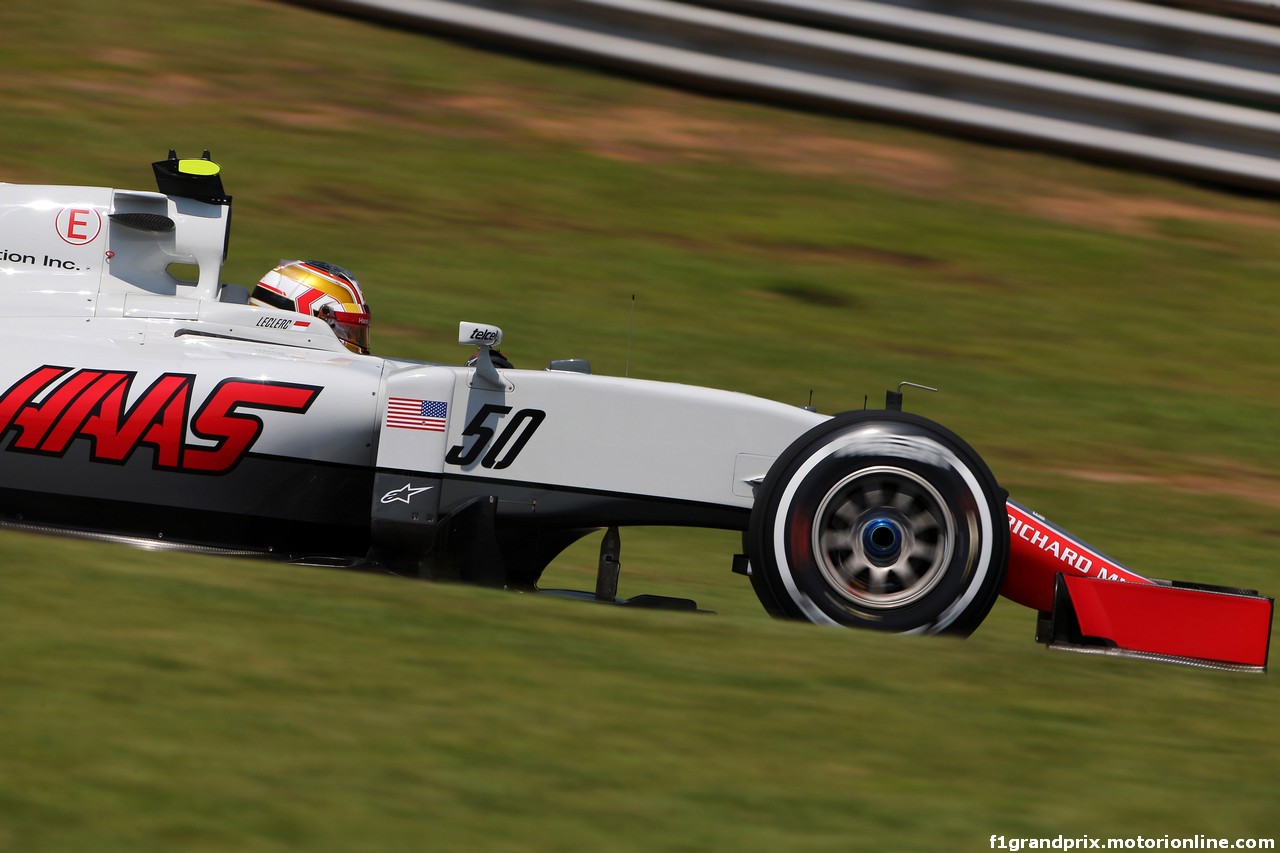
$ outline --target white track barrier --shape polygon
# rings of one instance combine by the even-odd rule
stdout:
[[[848,0],[743,0],[730,4],[749,15],[694,4],[652,0],[480,0],[291,0],[298,3],[535,53],[562,57],[698,89],[907,124],[1039,148],[1271,194],[1280,192],[1280,76],[1267,62],[1280,57],[1280,30],[1263,25],[1114,0],[974,0],[979,9],[1011,5],[1032,20],[1037,7],[1049,27],[1068,5],[1095,7],[1093,17],[1076,14],[1076,26],[1083,34],[1124,18],[1112,28],[1131,43],[1177,42],[1178,25],[1205,27],[1204,58],[1190,58],[1028,29],[1024,25],[960,19],[918,9]],[[1235,64],[1213,60],[1205,44],[1228,50]]]

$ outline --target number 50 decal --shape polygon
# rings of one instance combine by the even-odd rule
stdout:
[[[463,431],[463,437],[474,437],[474,441],[468,448],[465,441],[451,448],[444,459],[447,463],[464,467],[475,462],[483,454],[480,464],[487,469],[503,469],[509,467],[526,445],[546,416],[545,411],[534,409],[522,409],[505,422],[491,427],[485,424],[491,415],[498,415],[499,421],[512,411],[511,407],[491,404],[486,404],[479,409]]]

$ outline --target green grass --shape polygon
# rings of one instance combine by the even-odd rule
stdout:
[[[1012,494],[1143,573],[1276,590],[1280,357],[1276,204],[1019,151],[990,148],[867,123],[716,100],[494,53],[275,3],[232,0],[184,11],[131,0],[71,0],[0,8],[0,180],[151,188],[150,160],[211,148],[237,205],[227,280],[249,283],[281,257],[318,256],[355,269],[374,305],[376,350],[455,363],[467,354],[451,342],[460,318],[502,324],[508,353],[523,367],[581,355],[602,371],[724,387],[832,411],[860,406],[903,378],[942,387],[942,394],[908,391],[907,407],[944,422],[976,445]],[[769,621],[728,562],[736,537],[711,531],[624,530],[622,592],[692,596],[717,616],[643,613],[533,597],[270,564],[199,559],[12,534],[0,535],[0,841],[7,849],[987,849],[989,835],[1277,836],[1275,681],[1044,652],[1032,643],[1033,615],[1004,601],[969,642],[934,642],[830,631]],[[590,587],[596,542],[583,542],[550,571],[550,585]]]
[[[4,836],[13,849],[690,849],[980,849],[990,834],[1274,835],[1274,690],[1270,681],[1048,653],[1029,643],[1027,619],[1003,606],[979,635],[965,643],[824,631],[741,615],[699,616],[636,612],[494,592],[255,563],[191,559],[5,536],[4,689],[0,800]]]

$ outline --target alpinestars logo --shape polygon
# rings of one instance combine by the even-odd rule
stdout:
[[[317,386],[234,378],[222,380],[192,412],[194,375],[165,372],[130,403],[136,373],[44,365],[26,376],[0,394],[0,440],[11,430],[17,433],[6,450],[58,457],[64,456],[78,437],[90,442],[90,457],[94,462],[124,464],[142,446],[154,450],[154,469],[219,474],[232,470],[250,450],[264,429],[262,419],[244,409],[304,413],[323,389]],[[205,444],[187,444],[188,429]]]

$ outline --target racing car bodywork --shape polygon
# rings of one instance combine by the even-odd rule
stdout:
[[[458,341],[479,351],[469,366],[427,364],[351,352],[320,317],[255,304],[245,288],[221,282],[232,204],[210,159],[179,160],[172,154],[154,165],[159,192],[0,183],[0,281],[8,311],[0,322],[0,521],[15,526],[255,554],[532,590],[555,555],[587,533],[605,529],[595,599],[616,600],[619,526],[688,525],[743,531],[744,552],[733,559],[769,612],[780,617],[901,632],[969,634],[1001,593],[1041,613],[1037,638],[1052,646],[1262,671],[1266,664],[1273,601],[1254,592],[1152,581],[1128,570],[1011,501],[970,445],[936,423],[901,411],[901,393],[889,392],[885,409],[829,415],[726,391],[591,374],[583,361],[555,362],[545,370],[500,369],[491,353],[503,337],[495,326],[462,322]],[[630,603],[682,606],[677,600],[643,596]],[[195,280],[179,280],[172,270],[192,267]]]

